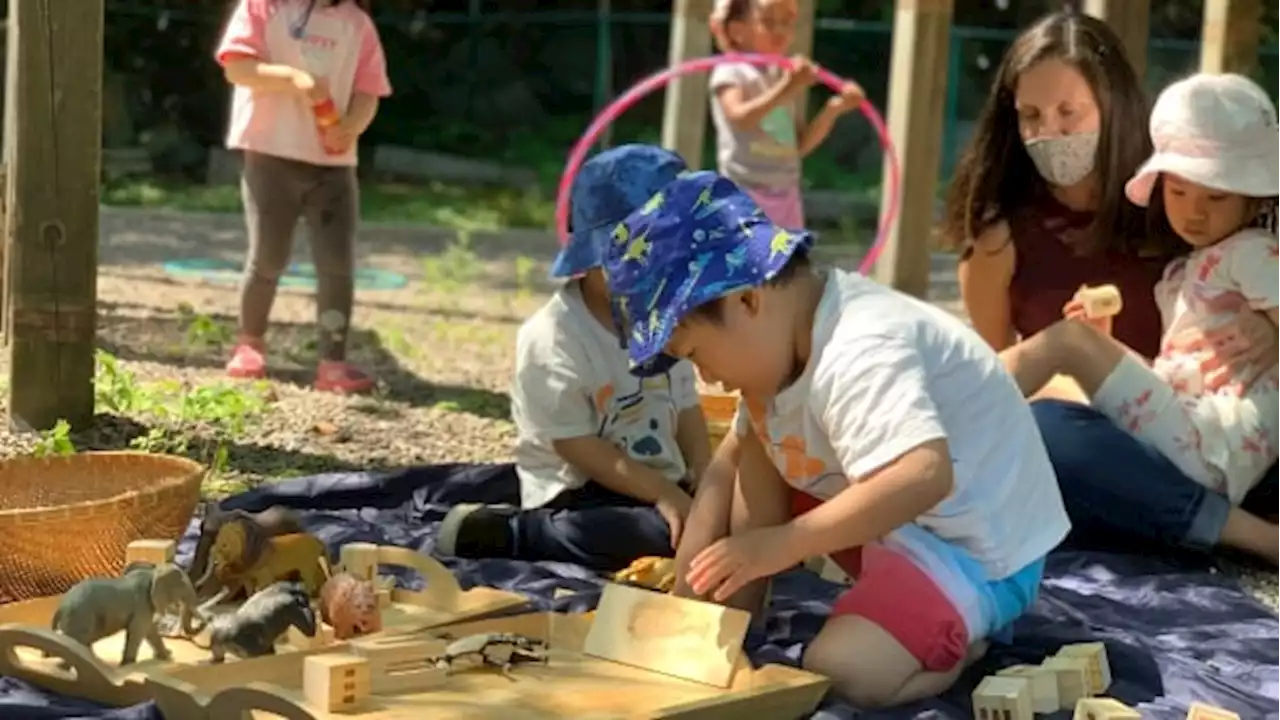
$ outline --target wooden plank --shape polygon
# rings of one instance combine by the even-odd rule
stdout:
[[[12,425],[38,430],[50,429],[61,418],[78,427],[92,419],[100,164],[104,0],[13,0],[9,4],[14,63],[9,67],[18,77],[10,87],[15,121],[11,163],[13,234],[10,281],[11,317],[9,420]]]
[[[750,620],[750,614],[741,610],[618,584],[606,584],[590,630],[583,644],[583,652],[591,656],[722,688],[729,688],[742,655],[742,647]]]
[[[662,137],[662,145],[682,156],[691,169],[701,169],[704,144],[709,115],[709,100],[708,77],[704,74],[693,74],[673,80],[665,89]],[[688,60],[709,55],[712,49],[709,19],[715,0],[675,0],[672,18],[669,52],[669,64],[673,66]]]
[[[1114,30],[1121,40],[1128,58],[1140,81],[1145,75],[1149,34],[1150,0],[1084,0],[1084,13],[1103,20]]]
[[[816,9],[816,0],[798,0],[798,14],[794,37],[789,51],[793,54],[797,54],[812,58],[813,53]],[[795,100],[795,110],[797,117],[808,119],[809,115],[809,103],[810,93],[806,90],[798,94]]]
[[[927,297],[930,271],[930,243],[935,217],[935,198],[939,172],[947,85],[948,56],[953,0],[896,0],[892,42],[887,125],[896,144],[901,170],[901,194],[899,215],[876,267],[876,277],[880,282],[923,299]],[[881,203],[887,203],[890,199],[886,194]],[[887,161],[884,176],[888,177]]]
[[[1216,73],[1237,73],[1251,76],[1258,68],[1258,51],[1262,21],[1262,0],[1204,0],[1200,66],[1201,72]]]

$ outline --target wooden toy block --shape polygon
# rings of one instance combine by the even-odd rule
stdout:
[[[1032,697],[1033,711],[1038,714],[1057,712],[1060,708],[1057,677],[1053,671],[1039,666],[1025,665],[1015,665],[999,670],[996,676],[1021,677],[1029,680]]]
[[[335,643],[336,639],[333,627],[325,623],[317,623],[316,633],[315,637],[308,637],[291,625],[287,631],[286,640],[289,645],[298,650],[305,650],[326,647]]]
[[[1110,668],[1105,646],[1102,642],[1091,642],[1066,645],[1060,648],[1057,655],[1063,657],[1076,657],[1086,659],[1089,663],[1088,679],[1090,695],[1099,695],[1108,689],[1112,681]]]
[[[381,609],[385,609],[391,606],[391,590],[387,589],[377,589],[375,592],[377,599],[378,607]]]
[[[421,692],[443,684],[447,677],[445,669],[435,667],[428,660],[444,651],[446,644],[441,641],[401,641],[384,639],[369,642],[357,641],[352,643],[352,651],[368,660],[372,677],[373,693],[381,695],[390,695]]]
[[[1028,678],[1005,676],[988,676],[982,680],[972,694],[973,713],[975,720],[1033,720],[1034,714],[1032,699],[1031,682]]]
[[[1141,714],[1134,709],[1113,698],[1083,698],[1076,703],[1072,720],[1141,720]]]
[[[706,602],[678,597],[626,585],[606,584],[583,646],[583,654],[721,688],[729,687],[740,656],[750,617],[747,612]]]
[[[1058,687],[1059,709],[1066,710],[1072,710],[1080,699],[1088,696],[1088,678],[1089,666],[1088,661],[1082,658],[1066,656],[1054,656],[1045,659],[1042,663],[1041,667],[1052,671],[1055,675]]]
[[[1108,284],[1095,287],[1083,287],[1075,293],[1074,299],[1082,304],[1085,315],[1091,319],[1095,319],[1114,316],[1121,312],[1123,305],[1122,295],[1115,285]]]
[[[1202,703],[1196,702],[1191,705],[1186,716],[1186,720],[1241,720],[1240,716],[1233,712],[1227,710]]]
[[[327,713],[352,711],[357,708],[368,699],[372,691],[372,683],[369,660],[355,655],[335,653],[309,656],[304,659],[303,688],[306,704]]]
[[[377,577],[379,549],[377,545],[369,543],[349,543],[340,548],[340,564],[343,570],[365,581],[374,581]]]
[[[174,562],[176,551],[176,544],[173,540],[150,539],[141,539],[129,543],[126,550],[125,565],[135,562],[147,562],[155,564],[170,563]]]

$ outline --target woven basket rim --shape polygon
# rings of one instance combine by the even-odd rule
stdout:
[[[37,458],[29,456],[16,457],[0,461],[0,467],[19,463],[31,464],[40,463],[47,464],[60,461],[70,462],[72,458],[88,458],[89,463],[96,458],[144,459],[148,462],[161,461],[185,468],[171,475],[159,479],[152,485],[143,489],[131,489],[105,497],[71,503],[33,507],[0,510],[0,526],[7,520],[22,518],[26,523],[43,513],[55,513],[62,516],[72,511],[89,509],[106,505],[119,504],[130,498],[148,495],[156,495],[179,488],[202,475],[206,469],[204,465],[186,457],[160,453],[151,453],[136,451],[90,451],[59,458]]]

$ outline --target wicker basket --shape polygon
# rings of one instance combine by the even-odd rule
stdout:
[[[707,421],[710,441],[713,449],[717,448],[727,434],[731,431],[733,418],[736,411],[738,400],[738,396],[704,390],[700,392],[700,404]]]
[[[114,575],[122,569],[127,545],[137,539],[178,539],[188,526],[199,497],[204,468],[194,461],[174,456],[128,452],[102,452],[50,458],[23,457],[0,462],[0,603],[60,594],[82,579],[97,575]]]

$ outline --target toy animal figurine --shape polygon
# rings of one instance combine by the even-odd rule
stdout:
[[[445,649],[443,654],[429,659],[430,663],[450,674],[454,671],[454,663],[461,658],[470,657],[477,659],[484,666],[500,668],[503,674],[509,676],[512,667],[517,664],[535,662],[546,664],[548,660],[546,643],[541,640],[511,633],[480,633],[453,640]]]
[[[220,510],[216,503],[207,503],[204,507],[200,534],[189,571],[199,598],[206,598],[217,592],[218,588],[214,582],[213,565],[210,561],[211,552],[221,529],[232,526],[239,526],[242,540],[234,558],[224,558],[224,565],[232,571],[239,571],[251,566],[258,560],[270,537],[303,531],[296,512],[287,508],[275,506],[257,513],[240,510]]]
[[[626,568],[616,573],[613,578],[615,582],[631,584],[663,592],[670,592],[675,583],[675,561],[670,558],[650,556],[638,558]]]
[[[236,537],[239,533],[238,526],[229,526],[222,529],[212,554],[211,566],[215,575],[224,587],[217,597],[224,599],[236,597],[242,592],[246,597],[278,581],[299,580],[310,596],[317,595],[330,574],[326,547],[319,539],[307,533],[296,533],[272,537],[267,540],[266,546],[256,562],[240,572],[221,569],[218,547],[224,537]]]
[[[365,581],[349,573],[334,574],[323,586],[320,593],[319,607],[322,620],[333,628],[335,639],[342,640],[382,630],[382,621],[377,592],[372,582]]]
[[[196,602],[194,589],[187,575],[179,567],[167,563],[150,567],[136,562],[128,571],[115,578],[93,578],[82,581],[65,593],[52,619],[52,628],[91,649],[94,643],[124,630],[126,634],[120,665],[134,664],[141,643],[145,638],[155,658],[163,660],[171,657],[155,625],[155,614],[180,605],[183,630],[190,636],[201,631],[192,624]]]
[[[315,637],[317,630],[315,614],[311,606],[309,594],[299,583],[281,582],[267,586],[253,595],[235,611],[217,615],[208,621],[211,664],[223,663],[228,652],[243,659],[275,654],[275,642],[291,627],[295,627],[307,637]]]

